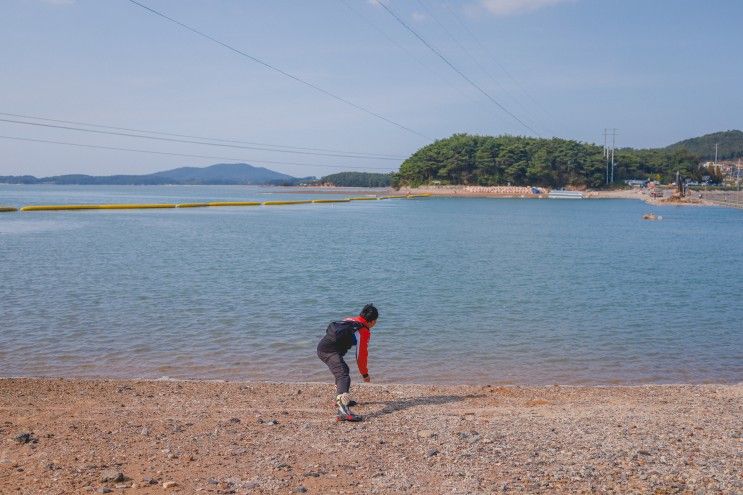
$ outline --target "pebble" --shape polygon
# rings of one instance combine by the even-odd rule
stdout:
[[[101,487],[96,490],[97,493],[110,493],[114,491],[110,488],[106,487]]]
[[[432,457],[438,455],[439,451],[436,449],[432,449],[434,448],[427,450],[427,457]]]
[[[169,482],[164,482],[162,485],[164,489],[172,488],[177,486],[177,483],[173,481],[167,481]]]
[[[21,444],[36,443],[38,442],[38,438],[31,433],[29,432],[25,432],[20,434],[15,437],[15,441]]]
[[[125,481],[125,477],[123,473],[119,471],[111,469],[107,469],[102,472],[100,477],[100,481],[105,483],[106,482],[120,482]]]
[[[301,485],[294,489],[294,493],[305,493],[309,490],[303,486]]]
[[[419,438],[431,438],[435,436],[436,435],[434,431],[430,430],[421,430],[417,432],[418,439]]]

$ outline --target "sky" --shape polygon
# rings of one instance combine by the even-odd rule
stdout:
[[[224,44],[207,39],[128,0],[3,0],[0,4],[0,175],[141,174],[178,167],[244,162],[300,177],[325,175],[345,170],[380,172],[396,170],[405,158],[431,141],[462,132],[492,135],[507,134],[563,138],[602,144],[604,128],[617,128],[616,146],[661,147],[683,139],[722,130],[743,128],[742,2],[738,0],[691,1],[524,0],[137,0],[145,5]]]

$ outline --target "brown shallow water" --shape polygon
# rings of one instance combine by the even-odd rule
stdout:
[[[29,379],[1,379],[0,384],[0,485],[2,493],[52,494],[93,492],[110,488],[115,493],[356,493],[741,493],[743,489],[743,385],[661,385],[630,387],[532,387],[385,385],[353,386],[365,421],[357,424],[335,423],[332,405],[333,387],[328,384],[266,384],[240,382]],[[121,481],[103,480],[121,474]]]

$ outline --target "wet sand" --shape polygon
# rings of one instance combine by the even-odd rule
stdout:
[[[331,384],[274,384],[229,382],[45,379],[1,379],[0,384],[0,483],[2,493],[216,493],[422,493],[743,493],[743,385],[659,385],[632,387],[447,387],[411,385],[354,385],[358,413],[367,416],[363,423],[335,423]]]

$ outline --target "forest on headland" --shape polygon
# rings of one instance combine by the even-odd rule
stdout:
[[[318,182],[321,184],[330,184],[341,187],[368,187],[379,188],[390,187],[394,173],[385,173],[351,172],[341,172],[322,177]]]
[[[420,149],[402,163],[399,172],[393,176],[393,186],[416,186],[428,184],[475,185],[488,186],[507,185],[522,186],[529,185],[555,188],[570,187],[600,188],[605,186],[607,165],[602,146],[557,138],[548,139],[502,135],[497,137],[466,134],[456,134],[448,138],[438,140]],[[647,179],[673,182],[678,171],[683,177],[698,180],[709,172],[699,168],[702,158],[684,147],[670,147],[659,149],[643,149],[619,148],[615,150],[614,184],[622,184],[625,179]]]

